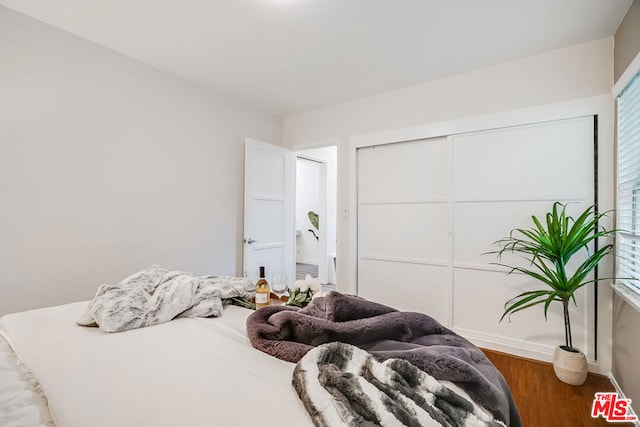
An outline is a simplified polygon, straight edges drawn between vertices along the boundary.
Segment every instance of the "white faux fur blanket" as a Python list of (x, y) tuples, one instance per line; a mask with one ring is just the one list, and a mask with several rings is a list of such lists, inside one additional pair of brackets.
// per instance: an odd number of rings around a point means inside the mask
[(186, 272), (170, 271), (155, 265), (149, 267), (126, 278), (116, 285), (102, 284), (98, 289), (95, 297), (89, 304), (87, 313), (77, 321), (80, 326), (98, 326), (106, 332), (117, 332), (165, 323), (177, 317), (219, 317), (223, 310), (223, 299), (238, 297), (250, 298), (255, 289), (250, 280), (246, 278), (223, 276), (211, 276), (195, 277)]

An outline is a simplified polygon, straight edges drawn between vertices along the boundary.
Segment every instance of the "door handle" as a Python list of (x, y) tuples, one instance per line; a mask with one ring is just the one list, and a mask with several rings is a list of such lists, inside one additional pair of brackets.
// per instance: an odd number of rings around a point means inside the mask
[(251, 238), (247, 238), (249, 239), (244, 239), (244, 243), (251, 244), (256, 242), (258, 241)]

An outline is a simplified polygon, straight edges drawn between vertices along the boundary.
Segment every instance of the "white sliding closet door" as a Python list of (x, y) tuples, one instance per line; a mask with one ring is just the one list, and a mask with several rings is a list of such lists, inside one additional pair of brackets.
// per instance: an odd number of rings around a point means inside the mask
[[(494, 255), (481, 255), (496, 248), (491, 244), (516, 227), (529, 227), (532, 214), (541, 215), (551, 207), (554, 201), (571, 202), (569, 212), (574, 214), (593, 203), (594, 186), (594, 152), (593, 117), (584, 117), (428, 139), (358, 149), (358, 294), (366, 298), (372, 298), (404, 310), (417, 310), (427, 313), (476, 342), (490, 343), (548, 353), (563, 340), (561, 307), (550, 310), (548, 322), (544, 322), (541, 308), (518, 313), (508, 322), (498, 323), (505, 301), (523, 291), (538, 285), (523, 275), (515, 274), (507, 276), (501, 268), (491, 264), (497, 261)], [(581, 314), (573, 313), (572, 323), (575, 343), (590, 355), (593, 345), (587, 338), (593, 315), (592, 293), (585, 290), (577, 296)], [(514, 259), (502, 259), (510, 264)]]

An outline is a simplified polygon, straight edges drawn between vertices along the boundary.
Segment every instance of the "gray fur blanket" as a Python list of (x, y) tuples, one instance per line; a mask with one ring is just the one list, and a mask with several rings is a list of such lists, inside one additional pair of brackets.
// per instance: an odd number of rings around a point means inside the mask
[(477, 347), (443, 326), (430, 316), (418, 313), (404, 312), (354, 296), (331, 292), (325, 297), (316, 298), (304, 309), (281, 306), (272, 306), (259, 309), (247, 319), (247, 330), (250, 341), (255, 348), (281, 359), (296, 363), (308, 352), (317, 346), (336, 341), (354, 345), (369, 352), (379, 361), (390, 359), (403, 359), (440, 381), (450, 381), (465, 391), (475, 403), (489, 411), (495, 418), (510, 426), (519, 427), (521, 423), (514, 401), (504, 378)]
[(224, 276), (211, 276), (195, 277), (188, 273), (177, 271), (170, 271), (155, 265), (131, 275), (115, 285), (104, 284), (99, 287), (94, 298), (89, 304), (87, 313), (76, 322), (82, 326), (98, 326), (106, 332), (117, 332), (164, 323), (178, 317), (200, 317), (221, 316), (223, 309), (223, 299), (238, 297), (251, 298), (255, 289), (250, 279)]
[(438, 381), (405, 360), (399, 359), (388, 359), (381, 363), (374, 359), (370, 353), (348, 344), (335, 342), (319, 346), (308, 352), (297, 364), (293, 376), (293, 385), (317, 427), (336, 427), (373, 425), (392, 426), (427, 426), (504, 427), (503, 423), (493, 419), (490, 414), (456, 391), (452, 384)]

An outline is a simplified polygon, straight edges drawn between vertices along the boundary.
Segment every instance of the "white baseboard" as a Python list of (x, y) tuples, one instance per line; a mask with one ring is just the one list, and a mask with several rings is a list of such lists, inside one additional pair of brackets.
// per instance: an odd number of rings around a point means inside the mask
[(457, 333), (470, 341), (476, 346), (492, 350), (498, 351), (545, 362), (552, 362), (554, 347), (538, 344), (536, 344), (521, 340), (512, 339), (468, 329), (454, 327), (453, 330)]
[[(457, 333), (470, 341), (476, 346), (487, 349), (515, 355), (517, 356), (550, 363), (553, 361), (554, 346), (532, 343), (527, 341), (514, 339), (467, 329), (454, 327), (453, 330)], [(611, 376), (610, 370), (603, 368), (594, 361), (588, 361), (588, 371), (606, 376)]]
[[(613, 374), (612, 373), (608, 376), (611, 381), (618, 394), (620, 398), (626, 399), (626, 397), (624, 393), (620, 387)], [(633, 408), (633, 404), (634, 402), (632, 400), (631, 405), (629, 412), (631, 412), (631, 415), (635, 415), (637, 420), (636, 419), (635, 426), (640, 427), (640, 417), (638, 417), (636, 412), (635, 412)], [(636, 402), (637, 406), (638, 402)]]

